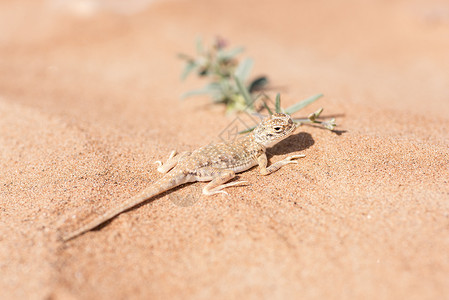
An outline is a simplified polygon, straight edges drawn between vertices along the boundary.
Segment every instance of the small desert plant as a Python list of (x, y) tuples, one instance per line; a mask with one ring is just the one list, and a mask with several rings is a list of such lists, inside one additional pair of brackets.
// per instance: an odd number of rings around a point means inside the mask
[(248, 109), (254, 110), (253, 100), (246, 101), (252, 97), (245, 98), (241, 91), (249, 95), (253, 94), (257, 91), (261, 91), (266, 85), (268, 81), (266, 77), (260, 76), (249, 82), (249, 84), (242, 89), (250, 74), (253, 64), (253, 59), (247, 58), (240, 62), (236, 59), (237, 55), (243, 52), (243, 48), (240, 47), (228, 50), (226, 41), (217, 37), (211, 48), (205, 48), (201, 40), (197, 40), (196, 46), (197, 54), (195, 58), (181, 53), (179, 57), (187, 62), (180, 78), (185, 79), (191, 72), (195, 71), (199, 77), (206, 77), (211, 81), (201, 89), (189, 91), (181, 96), (184, 98), (201, 94), (209, 94), (214, 103), (221, 103), (225, 105), (228, 111), (242, 111)]
[[(267, 103), (269, 99), (263, 91), (269, 80), (264, 76), (260, 76), (251, 81), (246, 86), (245, 84), (253, 66), (253, 60), (249, 58), (245, 58), (241, 63), (236, 59), (237, 55), (243, 52), (243, 48), (240, 47), (229, 50), (227, 48), (227, 44), (223, 39), (217, 38), (210, 49), (205, 49), (201, 40), (197, 39), (197, 57), (192, 57), (181, 53), (179, 57), (187, 62), (180, 79), (185, 79), (189, 74), (195, 71), (199, 77), (206, 77), (210, 79), (210, 82), (200, 89), (190, 91), (182, 95), (183, 98), (201, 94), (209, 94), (214, 103), (220, 103), (225, 105), (228, 112), (233, 111), (241, 111), (260, 112), (264, 108), (272, 115), (272, 111)], [(280, 94), (277, 94), (275, 104), (275, 111), (288, 113), (290, 115), (298, 111), (322, 97), (322, 94), (318, 94), (295, 104), (286, 109), (282, 109), (280, 103)], [(310, 123), (319, 124), (325, 128), (331, 130), (335, 128), (336, 124), (334, 119), (323, 121), (318, 120), (323, 109), (322, 108), (303, 119), (293, 119), (299, 123)], [(251, 131), (254, 128), (249, 128), (243, 132)], [(263, 103), (257, 108), (256, 103)]]

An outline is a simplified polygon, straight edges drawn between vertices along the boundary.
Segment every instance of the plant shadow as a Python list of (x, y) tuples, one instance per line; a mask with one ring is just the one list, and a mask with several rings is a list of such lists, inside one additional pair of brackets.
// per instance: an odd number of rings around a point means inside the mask
[(330, 130), (319, 125), (313, 124), (303, 124), (303, 126), (306, 126), (316, 128), (322, 130), (330, 131), (330, 132), (339, 136), (344, 135), (342, 134), (349, 132), (346, 130)]

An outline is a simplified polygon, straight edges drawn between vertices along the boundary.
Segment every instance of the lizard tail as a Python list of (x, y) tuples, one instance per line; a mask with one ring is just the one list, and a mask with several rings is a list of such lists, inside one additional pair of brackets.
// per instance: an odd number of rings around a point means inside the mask
[[(117, 207), (110, 210), (99, 216), (83, 226), (67, 235), (62, 238), (63, 242), (70, 240), (83, 234), (93, 229), (110, 220), (125, 211), (155, 196), (175, 187), (188, 182), (184, 176), (167, 176), (168, 174), (163, 177), (147, 188), (135, 196), (126, 201), (122, 204)], [(179, 178), (184, 178), (180, 181)]]

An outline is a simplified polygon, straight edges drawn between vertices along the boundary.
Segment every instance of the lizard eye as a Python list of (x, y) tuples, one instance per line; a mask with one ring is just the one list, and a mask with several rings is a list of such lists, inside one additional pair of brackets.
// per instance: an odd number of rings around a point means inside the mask
[(280, 126), (275, 126), (274, 128), (275, 132), (281, 132), (282, 131), (282, 127)]

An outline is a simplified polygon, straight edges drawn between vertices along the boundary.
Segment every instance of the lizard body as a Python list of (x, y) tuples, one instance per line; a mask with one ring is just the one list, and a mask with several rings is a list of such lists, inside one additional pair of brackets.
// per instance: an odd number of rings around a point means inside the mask
[(173, 150), (165, 163), (158, 161), (158, 171), (166, 174), (140, 193), (126, 201), (117, 207), (106, 212), (80, 228), (64, 237), (63, 241), (67, 241), (95, 228), (125, 211), (155, 196), (185, 183), (200, 181), (210, 181), (203, 189), (203, 194), (210, 195), (221, 193), (227, 194), (223, 189), (228, 187), (246, 183), (245, 181), (226, 183), (235, 177), (235, 173), (242, 172), (259, 165), (261, 175), (267, 175), (277, 170), (286, 164), (297, 163), (294, 159), (305, 156), (303, 155), (292, 155), (267, 167), (266, 148), (274, 145), (292, 134), (297, 127), (288, 114), (276, 113), (264, 120), (249, 134), (245, 137), (229, 143), (219, 143), (203, 147), (191, 152), (183, 152), (178, 154)]

